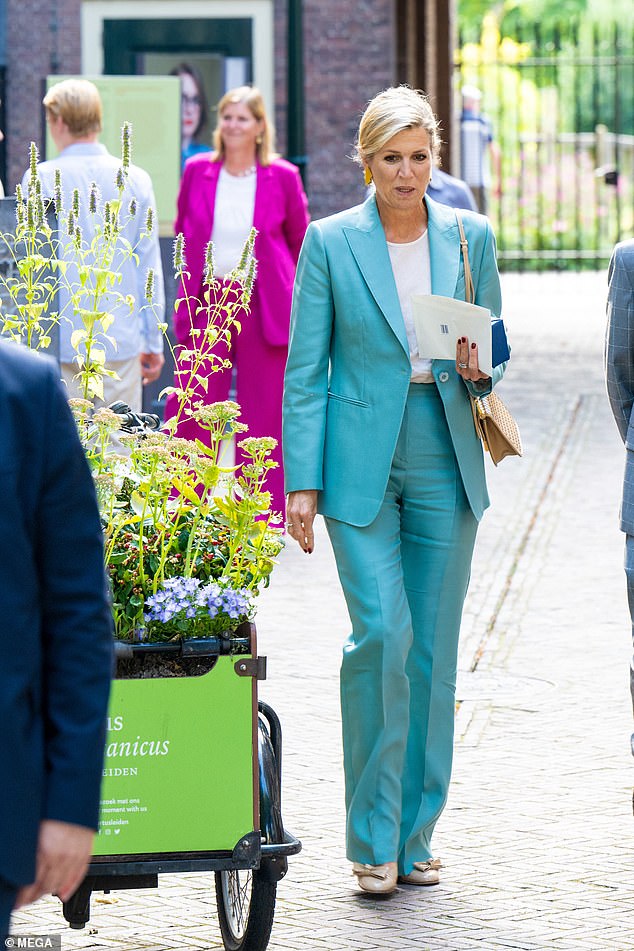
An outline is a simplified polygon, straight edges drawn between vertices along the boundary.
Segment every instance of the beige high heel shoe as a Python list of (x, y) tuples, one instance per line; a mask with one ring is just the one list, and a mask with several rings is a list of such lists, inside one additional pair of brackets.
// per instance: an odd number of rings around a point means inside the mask
[(393, 862), (375, 866), (359, 863), (353, 863), (352, 873), (357, 879), (359, 887), (365, 892), (377, 894), (388, 894), (395, 890), (397, 882), (397, 862)]

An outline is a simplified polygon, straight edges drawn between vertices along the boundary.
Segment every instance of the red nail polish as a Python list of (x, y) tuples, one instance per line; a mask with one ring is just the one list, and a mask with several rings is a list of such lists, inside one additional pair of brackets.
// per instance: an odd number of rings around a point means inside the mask
[(477, 345), (475, 344), (477, 343), (472, 343), (471, 345), (471, 349), (475, 349)]

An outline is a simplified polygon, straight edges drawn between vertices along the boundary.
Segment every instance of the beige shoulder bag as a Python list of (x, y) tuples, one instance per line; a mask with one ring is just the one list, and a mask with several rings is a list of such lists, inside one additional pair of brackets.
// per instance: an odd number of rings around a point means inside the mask
[[(500, 397), (494, 391), (482, 397), (470, 397), (475, 429), (484, 446), (496, 466), (506, 456), (522, 456), (522, 447), (519, 429), (515, 420)], [(456, 209), (456, 214), (460, 235), (460, 242), (464, 265), (465, 289), (465, 299), (471, 303), (475, 303), (475, 294), (468, 254), (468, 243), (460, 214)]]

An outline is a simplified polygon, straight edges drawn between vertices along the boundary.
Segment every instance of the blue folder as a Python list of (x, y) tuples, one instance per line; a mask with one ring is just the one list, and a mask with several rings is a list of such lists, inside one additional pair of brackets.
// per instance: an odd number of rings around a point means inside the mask
[(504, 323), (502, 318), (494, 318), (491, 323), (492, 331), (492, 366), (495, 367), (504, 362), (510, 359), (510, 351), (505, 328)]

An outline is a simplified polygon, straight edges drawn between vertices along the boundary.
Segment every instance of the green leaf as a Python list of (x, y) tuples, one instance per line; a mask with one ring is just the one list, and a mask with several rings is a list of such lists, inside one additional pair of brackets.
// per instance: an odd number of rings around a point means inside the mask
[(77, 350), (81, 342), (87, 338), (88, 332), (83, 328), (77, 328), (71, 335), (71, 345), (74, 350)]
[(132, 509), (139, 518), (143, 517), (146, 507), (146, 499), (136, 490), (131, 494), (130, 501)]

